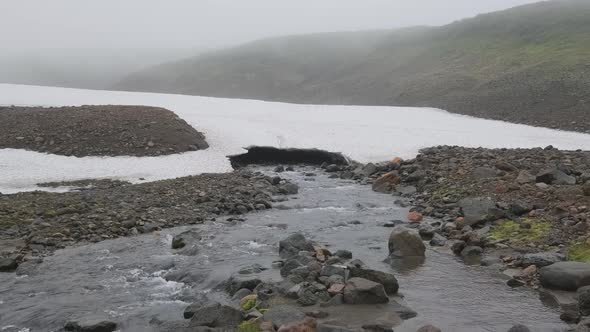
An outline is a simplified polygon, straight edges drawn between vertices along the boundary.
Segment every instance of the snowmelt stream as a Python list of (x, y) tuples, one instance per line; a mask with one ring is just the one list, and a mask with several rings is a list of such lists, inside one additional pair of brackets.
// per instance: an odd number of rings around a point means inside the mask
[[(419, 326), (431, 323), (446, 331), (467, 332), (506, 331), (515, 323), (526, 324), (535, 331), (564, 331), (569, 327), (559, 320), (559, 311), (543, 305), (536, 292), (526, 288), (510, 289), (492, 268), (465, 265), (450, 254), (429, 249), (424, 263), (413, 266), (391, 266), (383, 262), (387, 255), (387, 242), (390, 229), (382, 226), (388, 221), (403, 218), (408, 210), (395, 206), (391, 196), (372, 192), (369, 188), (347, 180), (329, 179), (323, 172), (312, 178), (304, 174), (317, 170), (300, 168), (295, 171), (280, 174), (300, 184), (300, 194), (283, 203), (281, 208), (246, 215), (247, 221), (226, 221), (226, 217), (201, 225), (169, 229), (158, 233), (105, 241), (99, 243), (57, 251), (27, 276), (17, 276), (11, 273), (0, 273), (0, 327), (11, 325), (21, 328), (30, 328), (30, 332), (58, 330), (68, 320), (88, 316), (117, 321), (122, 332), (158, 331), (148, 321), (155, 319), (165, 321), (181, 320), (184, 308), (205, 293), (211, 298), (225, 301), (225, 294), (211, 290), (241, 268), (257, 263), (270, 268), (271, 262), (278, 259), (278, 241), (295, 232), (302, 232), (308, 237), (327, 246), (332, 250), (347, 249), (372, 268), (394, 273), (399, 281), (406, 305), (418, 312), (418, 316), (395, 328), (395, 332), (415, 332)], [(196, 256), (175, 255), (171, 247), (171, 235), (193, 228), (202, 236)], [(341, 310), (349, 310), (349, 316), (357, 320), (367, 319), (364, 313), (352, 306), (344, 306)], [(261, 274), (263, 278), (278, 279), (278, 271), (271, 268)], [(182, 282), (168, 281), (164, 276), (171, 272), (181, 277)]]

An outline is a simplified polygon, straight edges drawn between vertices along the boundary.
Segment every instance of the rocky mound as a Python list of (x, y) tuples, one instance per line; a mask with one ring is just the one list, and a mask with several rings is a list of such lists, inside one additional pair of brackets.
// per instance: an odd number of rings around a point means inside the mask
[(272, 195), (297, 193), (298, 186), (276, 177), (272, 178), (243, 171), (223, 174), (207, 174), (134, 185), (117, 182), (113, 183), (85, 181), (61, 185), (70, 185), (91, 183), (95, 187), (87, 187), (80, 191), (63, 193), (31, 192), (0, 196), (0, 256), (19, 261), (23, 258), (23, 254), (41, 255), (74, 243), (96, 242), (112, 238), (150, 232), (163, 228), (199, 223), (226, 215), (246, 213), (250, 211), (272, 208)]
[[(354, 180), (373, 185), (373, 190), (394, 195), (399, 204), (410, 207), (406, 221), (393, 221), (388, 227), (409, 222), (408, 227), (416, 229), (414, 237), (420, 236), (432, 246), (446, 247), (462, 258), (466, 264), (495, 265), (509, 277), (507, 286), (516, 287), (527, 285), (587, 294), (583, 287), (590, 286), (590, 171), (590, 151), (561, 151), (551, 147), (530, 149), (491, 149), (442, 146), (424, 149), (415, 159), (403, 161), (397, 158), (389, 162), (343, 167), (324, 165), (325, 170), (334, 176)], [(561, 307), (563, 320), (576, 323), (583, 317), (590, 315), (590, 296), (584, 295), (577, 300), (579, 307), (564, 304), (559, 296), (555, 297)]]
[(0, 148), (24, 149), (55, 154), (80, 157), (89, 156), (154, 156), (172, 154), (209, 148), (204, 136), (169, 110), (153, 107), (104, 105), (106, 106), (91, 106), (48, 108), (36, 107), (0, 107)]
[(327, 172), (333, 171), (336, 176), (358, 179), (372, 184), (374, 190), (410, 198), (413, 207), (407, 219), (418, 224), (425, 216), (444, 220), (442, 227), (452, 231), (450, 236), (459, 238), (464, 228), (470, 230), (493, 226), (490, 235), (498, 245), (507, 244), (520, 250), (537, 251), (541, 248), (563, 246), (572, 248), (580, 238), (584, 241), (590, 228), (590, 151), (561, 151), (552, 147), (529, 149), (491, 149), (442, 146), (424, 149), (415, 159), (403, 161), (399, 159), (386, 163), (335, 168), (330, 165), (325, 167)]

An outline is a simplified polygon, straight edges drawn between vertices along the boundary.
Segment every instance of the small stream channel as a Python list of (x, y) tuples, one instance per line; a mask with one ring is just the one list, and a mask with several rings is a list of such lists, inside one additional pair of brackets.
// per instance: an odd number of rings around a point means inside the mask
[[(526, 288), (510, 289), (492, 268), (465, 265), (451, 254), (428, 249), (425, 263), (413, 266), (391, 266), (383, 262), (387, 255), (387, 243), (390, 231), (382, 224), (395, 219), (404, 219), (407, 210), (394, 205), (392, 196), (372, 192), (369, 188), (347, 180), (331, 179), (313, 167), (300, 168), (294, 171), (280, 174), (300, 184), (300, 193), (284, 203), (275, 203), (276, 209), (246, 215), (246, 221), (228, 221), (224, 218), (202, 225), (164, 230), (158, 233), (105, 241), (95, 244), (61, 250), (49, 257), (27, 276), (17, 276), (13, 273), (0, 273), (0, 331), (58, 331), (67, 320), (90, 316), (117, 321), (121, 331), (154, 331), (148, 322), (155, 317), (160, 320), (180, 320), (185, 307), (204, 294), (222, 301), (225, 295), (212, 289), (241, 268), (257, 263), (269, 268), (263, 275), (268, 278), (279, 279), (278, 271), (271, 268), (271, 262), (278, 259), (278, 241), (295, 232), (302, 232), (309, 238), (335, 249), (347, 249), (372, 268), (394, 273), (399, 281), (406, 305), (418, 312), (418, 316), (395, 328), (396, 332), (415, 332), (418, 327), (430, 323), (446, 331), (506, 331), (516, 323), (528, 325), (535, 331), (564, 331), (569, 327), (561, 322), (557, 310), (543, 305), (537, 293)], [(202, 234), (200, 252), (195, 256), (176, 255), (171, 248), (172, 235), (194, 228)], [(168, 281), (163, 277), (171, 272), (182, 276), (182, 282)], [(271, 168), (256, 168), (271, 174)], [(304, 172), (314, 172), (318, 176), (306, 176)]]

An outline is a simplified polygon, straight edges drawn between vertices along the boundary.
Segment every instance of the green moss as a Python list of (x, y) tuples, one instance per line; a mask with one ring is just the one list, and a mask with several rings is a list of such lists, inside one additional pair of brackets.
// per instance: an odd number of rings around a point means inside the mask
[(567, 259), (571, 261), (590, 262), (590, 245), (586, 242), (578, 242), (573, 244), (569, 247), (568, 252)]
[(260, 332), (262, 331), (259, 326), (255, 323), (250, 321), (243, 321), (238, 327), (238, 332)]
[(526, 219), (519, 223), (512, 220), (507, 220), (492, 228), (489, 234), (489, 239), (496, 241), (504, 240), (508, 240), (513, 243), (523, 244), (539, 242), (545, 238), (549, 233), (551, 229), (551, 223), (545, 220), (531, 219)]
[(248, 311), (256, 307), (256, 299), (250, 299), (247, 301), (242, 305), (241, 306), (242, 310), (247, 311)]
[(467, 192), (459, 188), (449, 187), (443, 187), (438, 189), (433, 192), (431, 198), (437, 201), (455, 202), (469, 195)]

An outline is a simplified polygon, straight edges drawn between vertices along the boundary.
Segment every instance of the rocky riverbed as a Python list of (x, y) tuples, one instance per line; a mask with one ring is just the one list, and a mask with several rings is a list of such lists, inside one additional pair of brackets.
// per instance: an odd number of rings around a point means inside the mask
[(33, 259), (69, 245), (100, 241), (113, 238), (153, 232), (165, 228), (184, 225), (198, 224), (228, 215), (242, 214), (251, 211), (271, 208), (275, 200), (274, 195), (297, 193), (297, 185), (285, 181), (279, 178), (253, 174), (246, 171), (224, 174), (207, 174), (134, 185), (119, 181), (95, 180), (44, 184), (55, 187), (64, 186), (75, 191), (61, 193), (29, 192), (0, 196), (0, 251), (5, 259), (6, 267), (0, 266), (3, 270), (15, 269), (15, 263)]
[(154, 107), (138, 106), (100, 105), (102, 106), (91, 106), (47, 108), (37, 107), (0, 107), (0, 148), (24, 149), (61, 155), (81, 157), (88, 156), (157, 156), (199, 150), (209, 148), (204, 136), (169, 110)]
[[(16, 276), (12, 273), (0, 273), (0, 316), (6, 328), (17, 330), (27, 328), (33, 331), (55, 330), (190, 331), (392, 331), (400, 332), (437, 331), (434, 325), (445, 331), (507, 331), (515, 324), (526, 324), (536, 331), (564, 331), (568, 326), (560, 322), (558, 311), (543, 305), (532, 290), (523, 287), (511, 290), (491, 267), (465, 265), (445, 247), (424, 246), (420, 232), (404, 219), (410, 209), (394, 204), (391, 196), (373, 192), (351, 180), (335, 179), (313, 167), (290, 166), (276, 169), (280, 174), (264, 168), (261, 173), (245, 172), (253, 179), (269, 180), (273, 209), (209, 220), (201, 224), (175, 227), (128, 237), (121, 237), (58, 250), (41, 261), (31, 259), (18, 267)], [(281, 194), (292, 183), (299, 184), (299, 192), (285, 201)], [(127, 190), (135, 186), (117, 184), (115, 188), (93, 190)], [(278, 174), (285, 180), (273, 185)], [(425, 218), (424, 225), (436, 220)], [(527, 331), (522, 327), (510, 331)], [(212, 178), (222, 183), (221, 176)]]
[[(476, 149), (442, 146), (422, 150), (416, 158), (411, 160), (396, 159), (380, 164), (354, 165), (345, 168), (334, 165), (323, 165), (324, 169), (335, 177), (347, 178), (370, 184), (376, 191), (410, 199), (410, 211), (406, 218), (432, 246), (447, 246), (468, 264), (499, 265), (511, 278), (507, 283), (512, 287), (527, 285), (567, 291), (573, 291), (587, 284), (590, 270), (590, 242), (589, 237), (590, 215), (590, 151), (561, 151), (551, 147), (532, 149)], [(586, 313), (578, 308), (575, 296), (567, 295), (561, 318), (567, 321), (578, 322)]]

